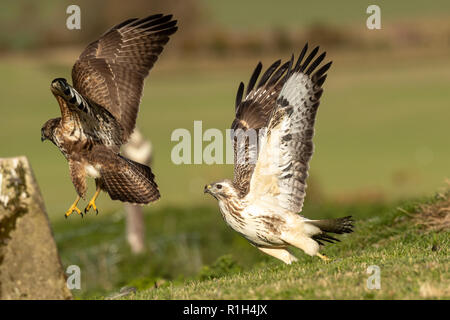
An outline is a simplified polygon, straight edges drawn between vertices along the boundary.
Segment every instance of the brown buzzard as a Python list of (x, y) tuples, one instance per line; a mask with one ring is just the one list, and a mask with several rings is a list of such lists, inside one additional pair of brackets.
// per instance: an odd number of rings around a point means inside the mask
[[(324, 81), (331, 62), (325, 64), (315, 71), (325, 57), (325, 51), (316, 58), (319, 48), (314, 48), (305, 59), (308, 48), (306, 44), (294, 66), (294, 56), (291, 60), (281, 65), (280, 59), (272, 64), (262, 76), (256, 86), (256, 82), (261, 72), (262, 64), (258, 64), (248, 84), (244, 99), (244, 86), (242, 82), (237, 91), (235, 118), (232, 124), (235, 161), (234, 181), (225, 180), (205, 186), (204, 192), (209, 193), (217, 199), (223, 218), (229, 226), (242, 235), (263, 252), (279, 259), (288, 264), (297, 260), (287, 249), (288, 246), (294, 246), (303, 250), (306, 254), (327, 260), (326, 256), (319, 254), (319, 246), (326, 242), (339, 241), (328, 233), (342, 234), (352, 232), (352, 217), (323, 220), (311, 220), (299, 214), (302, 209), (310, 159), (313, 153), (313, 144), (314, 124)], [(252, 143), (251, 132), (256, 137)]]
[(141, 19), (129, 19), (112, 28), (97, 40), (88, 45), (74, 65), (72, 71), (73, 86), (69, 85), (65, 79), (57, 78), (51, 84), (51, 90), (59, 104), (62, 117), (48, 120), (41, 129), (41, 140), (50, 140), (58, 147), (68, 161), (72, 181), (78, 194), (77, 198), (65, 215), (66, 217), (74, 211), (83, 215), (77, 207), (78, 201), (86, 195), (86, 176), (95, 178), (97, 191), (84, 210), (85, 214), (92, 208), (98, 213), (95, 201), (101, 189), (107, 192), (113, 200), (141, 204), (146, 204), (159, 199), (160, 195), (151, 169), (147, 166), (128, 159), (120, 155), (120, 148), (127, 140), (135, 128), (136, 119), (142, 94), (144, 81), (170, 37), (177, 29), (177, 21), (172, 19), (172, 15), (157, 14)]

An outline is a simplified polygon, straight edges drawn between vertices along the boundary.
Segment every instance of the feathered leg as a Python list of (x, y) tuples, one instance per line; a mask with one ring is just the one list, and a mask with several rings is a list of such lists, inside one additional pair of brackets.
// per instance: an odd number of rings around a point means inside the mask
[(293, 232), (295, 233), (286, 233), (283, 239), (286, 242), (293, 246), (302, 250), (308, 255), (313, 256), (317, 256), (323, 260), (328, 261), (329, 259), (323, 255), (319, 253), (319, 247), (320, 249), (319, 243), (315, 240), (307, 236), (301, 235), (297, 234), (299, 233)]
[(74, 202), (69, 209), (65, 212), (65, 218), (66, 218), (75, 211), (83, 217), (82, 212), (76, 207), (81, 197), (85, 198), (84, 197), (87, 188), (85, 178), (85, 173), (80, 163), (80, 162), (69, 159), (69, 167), (72, 181), (77, 192), (78, 196)]
[(297, 261), (298, 259), (285, 249), (281, 248), (270, 248), (258, 247), (259, 250), (280, 260), (287, 264), (291, 264), (293, 262)]

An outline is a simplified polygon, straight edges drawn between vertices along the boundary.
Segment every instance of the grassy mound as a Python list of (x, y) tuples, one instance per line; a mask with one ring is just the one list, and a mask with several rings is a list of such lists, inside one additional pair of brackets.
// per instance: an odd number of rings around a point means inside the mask
[[(182, 285), (169, 284), (162, 288), (141, 291), (127, 298), (132, 299), (412, 299), (433, 298), (446, 299), (450, 298), (449, 259), (448, 246), (449, 242), (448, 225), (448, 198), (439, 202), (420, 204), (408, 204), (400, 208), (395, 208), (388, 214), (359, 221), (356, 225), (356, 232), (344, 237), (341, 244), (328, 246), (323, 250), (334, 260), (328, 264), (318, 259), (299, 254), (300, 261), (290, 266), (273, 261), (257, 266), (248, 271), (222, 276), (204, 281), (192, 281)], [(378, 266), (380, 271), (380, 289), (369, 289), (367, 284), (374, 271), (368, 272), (368, 266)], [(440, 220), (434, 217), (431, 226), (427, 223), (418, 223), (414, 221), (428, 221), (427, 217), (433, 216), (446, 210), (446, 214), (440, 216)], [(435, 226), (446, 226), (446, 230)]]
[[(216, 208), (164, 209), (146, 215), (147, 235), (147, 253), (137, 256), (132, 255), (125, 242), (123, 213), (119, 212), (61, 222), (54, 225), (56, 237), (64, 265), (78, 264), (82, 271), (82, 290), (72, 292), (80, 298), (104, 298), (113, 295), (123, 286), (135, 287), (138, 292), (127, 295), (123, 299), (399, 299), (450, 298), (448, 235), (448, 194), (438, 194), (432, 200), (403, 202), (399, 204), (306, 205), (305, 210), (310, 217), (319, 218), (337, 217), (352, 214), (356, 220), (355, 233), (340, 236), (341, 243), (325, 246), (321, 251), (333, 260), (327, 263), (298, 251), (293, 252), (300, 260), (296, 263), (288, 266), (258, 251), (226, 226)], [(369, 289), (367, 284), (374, 271), (368, 272), (369, 266), (377, 266), (380, 273), (380, 289)]]

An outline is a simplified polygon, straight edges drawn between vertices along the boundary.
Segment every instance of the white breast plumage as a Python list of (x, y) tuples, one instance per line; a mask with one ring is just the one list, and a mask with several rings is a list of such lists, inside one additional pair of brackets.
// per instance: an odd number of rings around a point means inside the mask
[(85, 166), (85, 168), (86, 174), (90, 177), (95, 178), (99, 178), (100, 176), (100, 172), (98, 167), (94, 167), (93, 165), (89, 164)]

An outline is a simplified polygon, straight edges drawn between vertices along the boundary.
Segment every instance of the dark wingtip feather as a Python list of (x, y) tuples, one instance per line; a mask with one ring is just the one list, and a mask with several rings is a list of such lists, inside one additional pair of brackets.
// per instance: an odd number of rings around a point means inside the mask
[(304, 62), (298, 70), (299, 72), (303, 72), (305, 68), (306, 68), (317, 53), (319, 49), (319, 46), (316, 46), (310, 53), (307, 58), (306, 58)]
[(310, 75), (321, 62), (322, 62), (326, 55), (326, 52), (324, 52), (318, 56), (309, 67), (306, 72), (307, 75)]
[(260, 62), (259, 62), (256, 67), (249, 81), (247, 88), (246, 94), (248, 95), (253, 89), (257, 79), (261, 71), (262, 67), (262, 63)]
[(296, 71), (300, 69), (301, 65), (301, 63), (308, 49), (308, 43), (306, 43), (301, 52), (298, 59), (296, 64), (294, 68), (294, 71)]
[[(278, 81), (283, 74), (288, 70), (290, 62), (288, 61), (281, 66), (270, 79), (268, 83), (266, 84), (269, 86), (271, 86), (278, 82)], [(284, 79), (284, 77), (282, 81), (286, 80)]]
[(283, 80), (284, 82), (293, 72), (293, 68), (292, 68), (294, 60), (294, 54), (291, 55), (291, 60), (290, 58), (289, 63), (286, 74)]
[(146, 25), (145, 30), (148, 31), (157, 31), (161, 30), (168, 29), (175, 26), (177, 22), (178, 21), (174, 20), (172, 21), (164, 22), (160, 24), (161, 23), (156, 24), (156, 25), (152, 23), (151, 28), (148, 28)]
[(294, 53), (292, 53), (291, 58), (289, 62), (289, 66), (288, 71), (289, 73), (292, 69), (292, 68), (294, 60)]
[(155, 15), (151, 15), (144, 18), (139, 19), (135, 19), (137, 20), (129, 26), (131, 27), (134, 27), (139, 25), (144, 24), (150, 21), (163, 17), (163, 14), (153, 14)]
[(327, 77), (326, 73), (325, 75), (318, 79), (315, 83), (317, 86), (321, 87), (325, 81)]
[[(141, 22), (157, 21), (161, 20), (163, 21), (167, 21), (171, 20), (173, 16), (172, 14), (166, 15), (160, 13), (158, 14), (151, 15), (142, 19), (141, 18)], [(160, 23), (162, 22), (157, 22)]]
[(313, 81), (318, 78), (320, 77), (328, 71), (332, 64), (332, 61), (329, 62), (321, 67), (321, 68), (314, 73), (312, 77)]
[(240, 82), (237, 93), (236, 98), (235, 105), (236, 110), (240, 104), (242, 100), (244, 89), (244, 83), (242, 82)]
[[(172, 20), (173, 16), (174, 15), (168, 15), (164, 16), (160, 15), (162, 16), (155, 16), (154, 18), (150, 19), (144, 18), (146, 19), (142, 19), (135, 23), (135, 27), (141, 29), (149, 30), (151, 31), (156, 28), (165, 25), (163, 24), (174, 23), (176, 24), (176, 20)], [(152, 28), (153, 26), (153, 29), (149, 29)]]
[(258, 88), (264, 85), (273, 73), (278, 67), (281, 63), (281, 60), (277, 60), (268, 68), (261, 78), (257, 86)]

